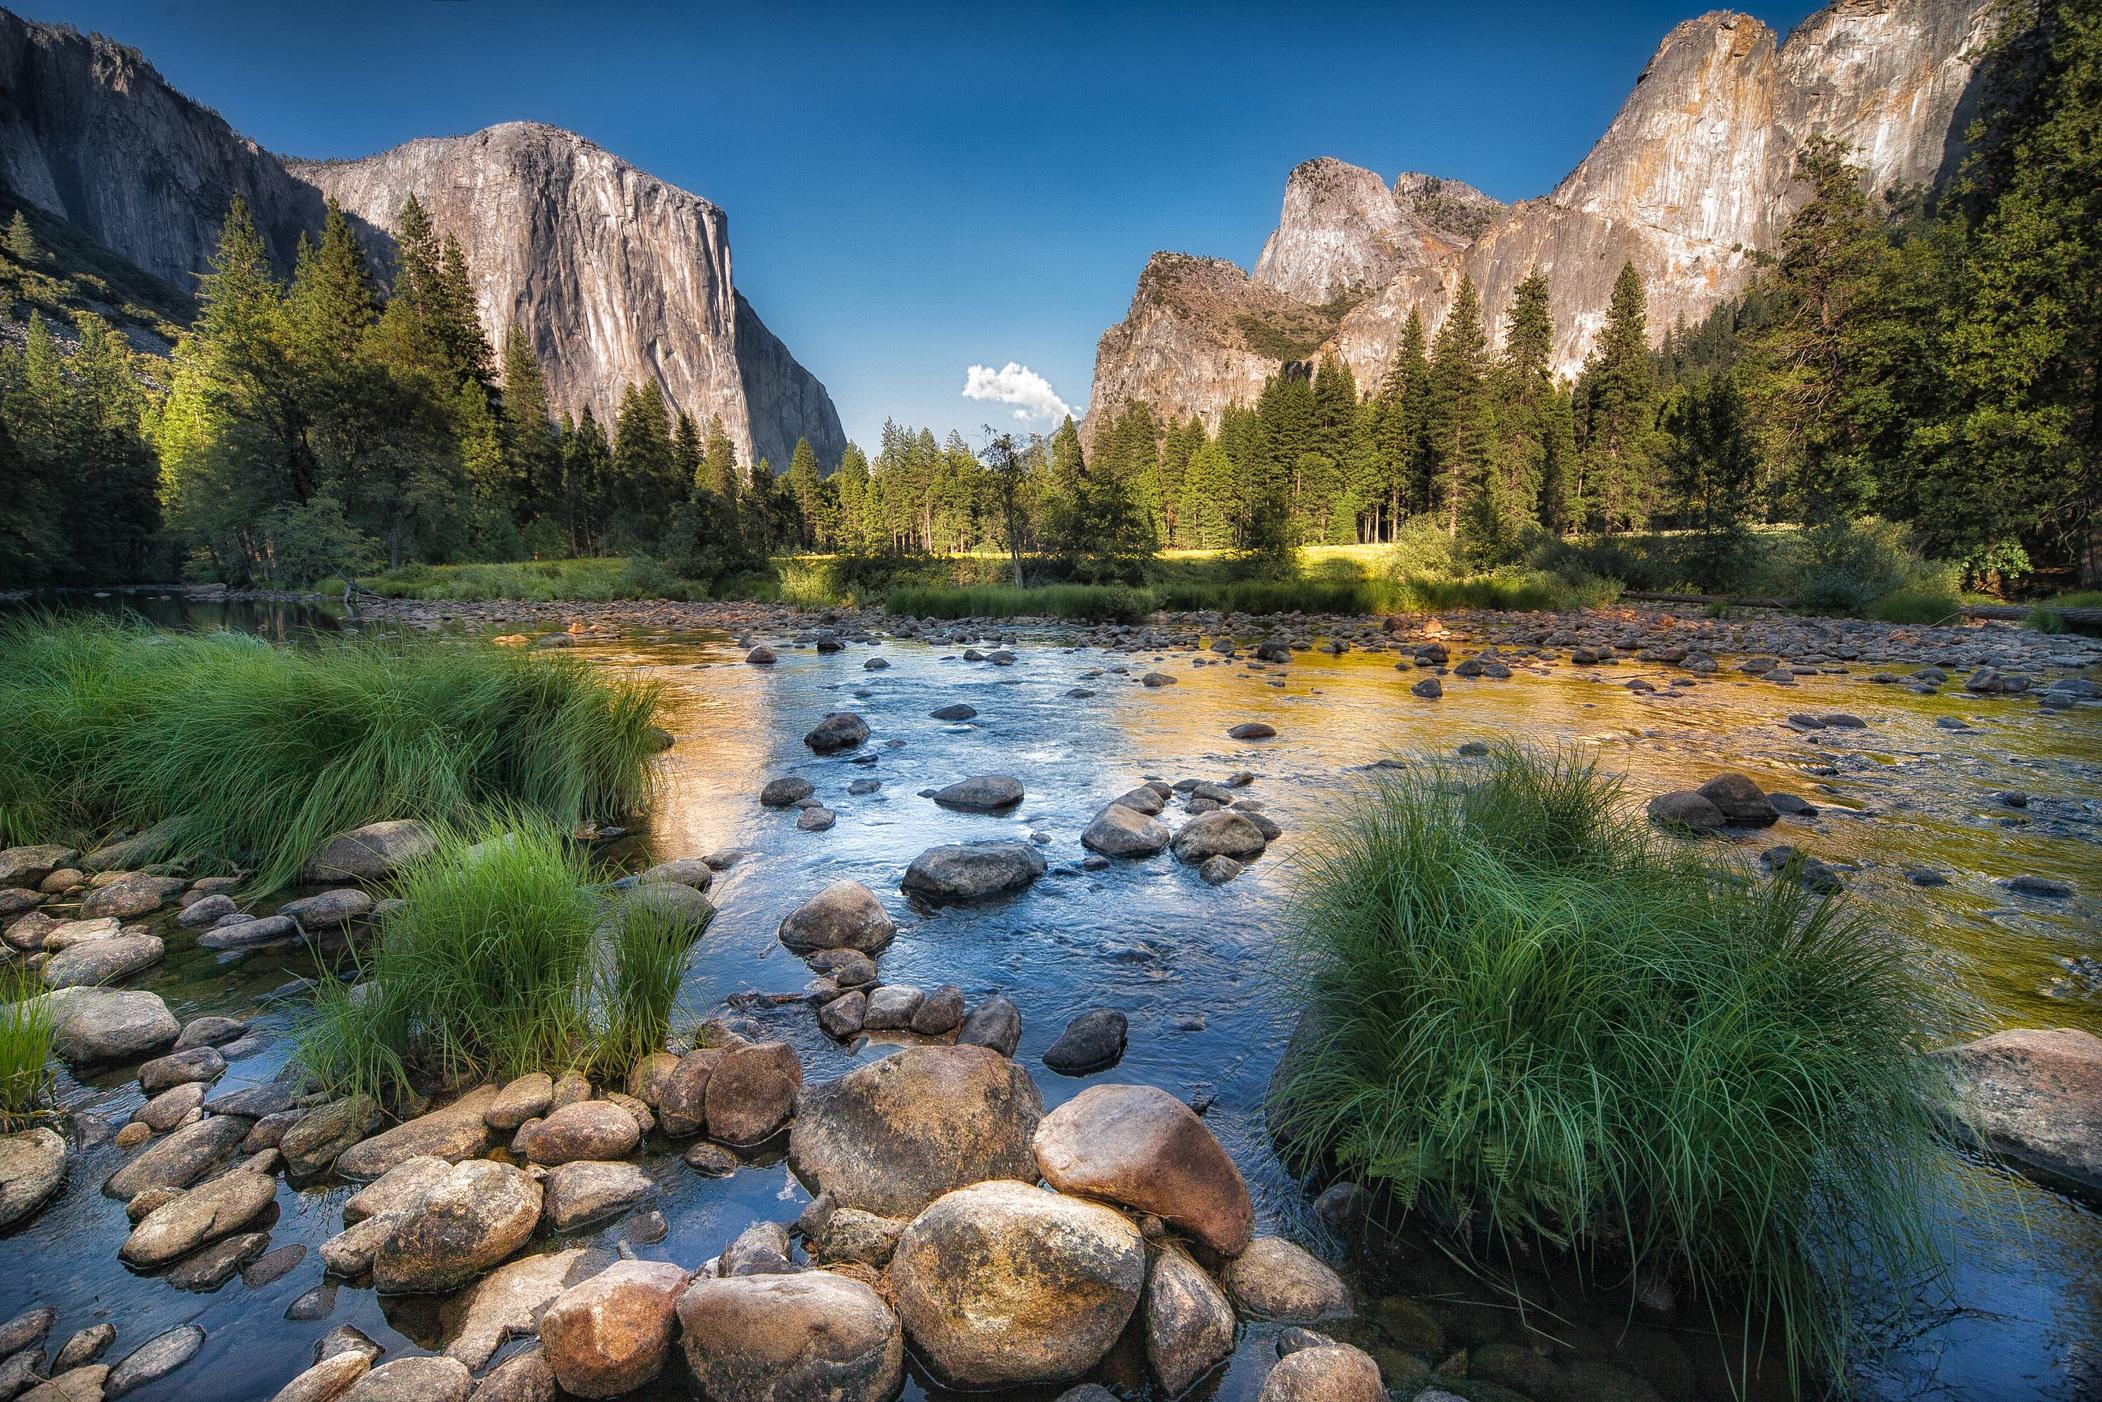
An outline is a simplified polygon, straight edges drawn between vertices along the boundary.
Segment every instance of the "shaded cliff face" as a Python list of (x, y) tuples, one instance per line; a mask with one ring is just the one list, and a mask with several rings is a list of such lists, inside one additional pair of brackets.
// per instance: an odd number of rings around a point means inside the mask
[[(1932, 183), (1960, 153), (1975, 51), (1988, 35), (1988, 0), (1841, 0), (1808, 19), (1783, 42), (1754, 17), (1721, 11), (1683, 22), (1665, 37), (1611, 125), (1577, 168), (1548, 195), (1505, 208), (1458, 182), (1404, 174), (1384, 203), (1372, 197), (1380, 177), (1332, 162), (1311, 162), (1292, 173), (1283, 221), (1258, 263), (1257, 280), (1315, 312), (1358, 270), (1390, 269), (1383, 281), (1348, 292), (1351, 304), (1324, 345), (1349, 363), (1365, 388), (1384, 374), (1411, 310), (1435, 333), (1464, 273), (1474, 279), (1496, 338), (1517, 284), (1537, 267), (1549, 280), (1559, 372), (1574, 375), (1602, 327), (1613, 283), (1623, 263), (1632, 262), (1644, 279), (1653, 341), (1678, 320), (1696, 321), (1749, 285), (1759, 254), (1772, 250), (1801, 196), (1791, 179), (1795, 153), (1819, 131), (1851, 145), (1874, 191)], [(1123, 363), (1133, 317), (1103, 336), (1097, 357), (1094, 417), (1122, 402), (1126, 385), (1142, 384), (1166, 418), (1196, 413), (1213, 425), (1249, 368), (1228, 362), (1233, 335), (1210, 323), (1167, 325), (1150, 309), (1142, 342), (1157, 363), (1181, 355), (1188, 371), (1136, 375)], [(1419, 231), (1421, 257), (1391, 257), (1397, 226)], [(1320, 166), (1318, 183), (1301, 176)]]
[(101, 38), (25, 21), (0, 9), (0, 179), (20, 197), (60, 215), (125, 259), (183, 288), (193, 287), (215, 248), (227, 206), (237, 194), (249, 204), (280, 271), (289, 272), (300, 233), (318, 231), (330, 196), (370, 232), (389, 230), (412, 191), (466, 251), (481, 319), (493, 345), (514, 325), (524, 329), (545, 372), (556, 413), (591, 410), (610, 425), (623, 389), (650, 377), (699, 424), (718, 414), (748, 464), (763, 456), (784, 470), (797, 437), (808, 437), (822, 463), (836, 463), (845, 441), (828, 393), (747, 306), (733, 284), (726, 215), (713, 204), (650, 176), (572, 133), (533, 123), (510, 123), (468, 136), (418, 141), (364, 160), (336, 163), (285, 162), (234, 132), (221, 118), (169, 87), (136, 52)]

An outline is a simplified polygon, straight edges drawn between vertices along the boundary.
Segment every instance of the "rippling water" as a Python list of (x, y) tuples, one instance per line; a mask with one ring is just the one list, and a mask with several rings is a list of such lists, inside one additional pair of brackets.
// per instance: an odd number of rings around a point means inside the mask
[[(1196, 1102), (1249, 1179), (1264, 1227), (1317, 1241), (1301, 1190), (1278, 1166), (1260, 1129), (1260, 1096), (1297, 1014), (1285, 949), (1296, 855), (1309, 829), (1381, 759), (1504, 738), (1590, 746), (1638, 798), (1731, 768), (1820, 804), (1824, 815), (1741, 840), (1746, 857), (1777, 841), (1847, 866), (1847, 883), (1963, 995), (1973, 1028), (2071, 1025), (2102, 1031), (2102, 1004), (2059, 961), (2102, 954), (2096, 851), (2102, 832), (2102, 753), (2095, 710), (2043, 713), (2027, 700), (1916, 696), (1853, 676), (1807, 677), (1788, 690), (1732, 672), (1674, 692), (1675, 669), (1630, 664), (1474, 681), (1448, 676), (1442, 702), (1416, 699), (1389, 659), (1306, 655), (1288, 668), (1256, 668), (1195, 653), (1125, 655), (1023, 637), (1014, 667), (964, 662), (956, 650), (902, 642), (826, 655), (784, 646), (775, 668), (749, 668), (725, 638), (696, 635), (579, 648), (594, 660), (665, 683), (671, 732), (663, 795), (647, 827), (611, 850), (628, 864), (739, 847), (751, 852), (717, 881), (718, 920), (697, 949), (681, 1005), (696, 1018), (730, 1007), (795, 1045), (812, 1080), (839, 1075), (854, 1056), (819, 1033), (809, 1006), (762, 996), (799, 992), (809, 975), (772, 937), (781, 914), (830, 879), (853, 877), (877, 892), (901, 922), (883, 980), (1011, 995), (1025, 1016), (1019, 1057), (1054, 1106), (1089, 1084), (1044, 1069), (1040, 1054), (1075, 1013), (1112, 1006), (1130, 1018), (1130, 1050), (1108, 1078), (1151, 1082)], [(2102, 1349), (2102, 1227), (2091, 1210), (1995, 1177), (1930, 1209), (1953, 1245), (1951, 1272), (1906, 1291), (1928, 1302), (1856, 1379), (1857, 1391), (1883, 1397), (2081, 1397), (2079, 1351)], [(60, 1308), (54, 1340), (103, 1317), (118, 1325), (117, 1357), (161, 1330), (194, 1319), (211, 1335), (202, 1358), (134, 1397), (265, 1397), (309, 1361), (313, 1341), (334, 1324), (356, 1323), (394, 1350), (443, 1342), (444, 1311), (344, 1287), (327, 1320), (291, 1324), (281, 1314), (321, 1273), (313, 1255), (277, 1283), (198, 1296), (127, 1274), (114, 1255), (127, 1230), (122, 1208), (93, 1189), (121, 1157), (107, 1146), (77, 1156), (69, 1191), (25, 1229), (0, 1241), (0, 1317), (37, 1300)], [(1098, 806), (1147, 776), (1217, 778), (1240, 768), (1286, 835), (1233, 884), (1211, 889), (1166, 857), (1083, 873), (1078, 835)], [(670, 1236), (636, 1253), (696, 1266), (753, 1219), (791, 1220), (807, 1198), (781, 1162), (758, 1163), (729, 1180), (703, 1180), (667, 1154), (652, 1161)], [(1612, 1356), (1672, 1397), (1716, 1390), (1695, 1332), (1635, 1329), (1564, 1282), (1528, 1280), (1529, 1319), (1563, 1342), (1558, 1358)], [(896, 891), (907, 861), (937, 842), (1042, 834), (1053, 871), (1017, 899), (921, 917)], [(1448, 1348), (1525, 1335), (1510, 1301), (1444, 1263), (1434, 1242), (1411, 1243), (1400, 1260), (1361, 1261), (1326, 1243), (1368, 1292), (1394, 1290), (1428, 1301)], [(306, 969), (298, 955), (221, 962), (182, 939), (148, 980), (181, 1016), (252, 1013), (282, 1032), (292, 1005), (257, 999)], [(953, 814), (916, 795), (958, 778), (999, 771), (1021, 777), (1029, 796), (1011, 816)], [(271, 1244), (318, 1244), (338, 1229), (344, 1192), (283, 1189)], [(830, 832), (807, 833), (754, 799), (765, 778), (800, 773), (840, 818)], [(821, 715), (844, 708), (867, 718), (874, 764), (811, 756), (800, 738)], [(1206, 1386), (1220, 1399), (1254, 1398), (1276, 1331), (1252, 1326), (1232, 1366)], [(123, 1072), (68, 1091), (69, 1105), (120, 1123), (141, 1098)], [(2012, 898), (1996, 883), (2022, 872), (2057, 876), (2081, 890), (2070, 902)], [(1798, 734), (1783, 717), (1801, 710), (1851, 710), (1868, 729)], [(269, 1080), (283, 1062), (284, 1040), (232, 1069), (222, 1088)], [(1270, 721), (1278, 738), (1243, 744), (1224, 733), (1239, 720)], [(978, 708), (977, 720), (947, 725), (927, 713), (957, 700)], [(1925, 864), (1948, 875), (1948, 887), (1914, 888), (1902, 872)], [(2001, 788), (2035, 795), (2024, 813), (1991, 800)], [(1144, 1365), (1119, 1358), (1110, 1379), (1135, 1385)], [(609, 1246), (624, 1239), (619, 1223), (577, 1237)], [(1143, 689), (1137, 676), (1157, 668), (1178, 685)], [(1864, 1288), (1864, 1311), (1879, 1319), (1881, 1289)], [(1622, 685), (1641, 675), (1661, 689), (1642, 697)], [(850, 797), (850, 782), (880, 778), (878, 792)], [(1941, 716), (1967, 719), (1968, 734), (1936, 728)], [(1397, 1304), (1384, 1316), (1398, 1327), (1417, 1315)]]

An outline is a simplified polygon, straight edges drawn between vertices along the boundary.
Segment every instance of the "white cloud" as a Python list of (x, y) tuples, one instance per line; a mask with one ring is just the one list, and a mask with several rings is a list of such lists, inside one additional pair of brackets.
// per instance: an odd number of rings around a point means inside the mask
[(975, 363), (968, 368), (962, 395), (967, 399), (1011, 405), (1015, 420), (1026, 424), (1032, 422), (1057, 423), (1075, 411), (1057, 394), (1045, 378), (1023, 365), (1010, 361), (1000, 370)]

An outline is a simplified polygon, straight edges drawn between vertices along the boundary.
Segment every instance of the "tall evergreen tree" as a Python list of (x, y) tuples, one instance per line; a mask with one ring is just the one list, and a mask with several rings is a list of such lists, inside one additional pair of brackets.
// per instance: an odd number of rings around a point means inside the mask
[(1449, 536), (1456, 536), (1470, 494), (1479, 488), (1491, 455), (1493, 430), (1486, 393), (1487, 350), (1479, 298), (1470, 276), (1465, 275), (1432, 347), (1425, 422), (1432, 508)]
[(1579, 424), (1584, 456), (1573, 505), (1579, 523), (1594, 522), (1608, 532), (1642, 527), (1647, 522), (1655, 495), (1661, 439), (1657, 429), (1658, 391), (1656, 368), (1648, 345), (1644, 289), (1632, 262), (1625, 264), (1616, 279), (1605, 324), (1583, 371), (1583, 416)]

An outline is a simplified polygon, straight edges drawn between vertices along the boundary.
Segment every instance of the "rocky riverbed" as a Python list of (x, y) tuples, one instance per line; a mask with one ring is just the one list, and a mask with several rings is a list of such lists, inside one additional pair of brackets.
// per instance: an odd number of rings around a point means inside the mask
[[(820, 1318), (845, 1396), (1097, 1381), (1124, 1395), (1194, 1380), (1218, 1398), (1405, 1395), (1695, 1397), (1722, 1386), (1698, 1320), (1661, 1313), (1631, 1323), (1548, 1270), (1517, 1281), (1558, 1322), (1530, 1332), (1491, 1286), (1450, 1269), (1432, 1242), (1368, 1240), (1345, 1197), (1314, 1203), (1278, 1166), (1262, 1128), (1261, 1093), (1296, 1016), (1280, 942), (1296, 855), (1330, 807), (1393, 755), (1467, 752), (1504, 738), (1588, 744), (1629, 775), (1629, 802), (1692, 792), (1724, 819), (1704, 841), (1756, 858), (1790, 847), (1877, 910), (1971, 1009), (1959, 1037), (2020, 1028), (2102, 1030), (2095, 973), (2102, 780), (2091, 640), (2019, 632), (1632, 614), (1375, 620), (1169, 618), (1144, 629), (917, 623), (758, 605), (384, 605), (389, 624), (482, 630), (640, 670), (668, 685), (666, 790), (646, 829), (601, 836), (605, 855), (719, 908), (683, 989), (681, 1026), (709, 1026), (615, 1084), (544, 1079), (477, 1090), (399, 1128), (281, 1078), (309, 956), (275, 918), (362, 940), (366, 893), (340, 862), (286, 914), (217, 888), (64, 853), (14, 859), (34, 904), (0, 919), (74, 925), (17, 952), (44, 975), (84, 950), (117, 992), (81, 988), (61, 1120), (0, 1162), (15, 1223), (0, 1240), (0, 1357), (70, 1381), (63, 1395), (210, 1396), (418, 1396), (685, 1395), (805, 1360)], [(1868, 1395), (2083, 1394), (2102, 1324), (2081, 1284), (2102, 1234), (2077, 1198), (1997, 1177), (1985, 1202), (1950, 1196), (1945, 1229), (1962, 1246), (1951, 1278), (1917, 1286), (1942, 1314), (1855, 1380)], [(2077, 1043), (1989, 1042), (1975, 1059), (2084, 1094)], [(1993, 1098), (2009, 1146), (2043, 1177), (2086, 1171), (2064, 1136), (2036, 1136), (2024, 1093)]]

